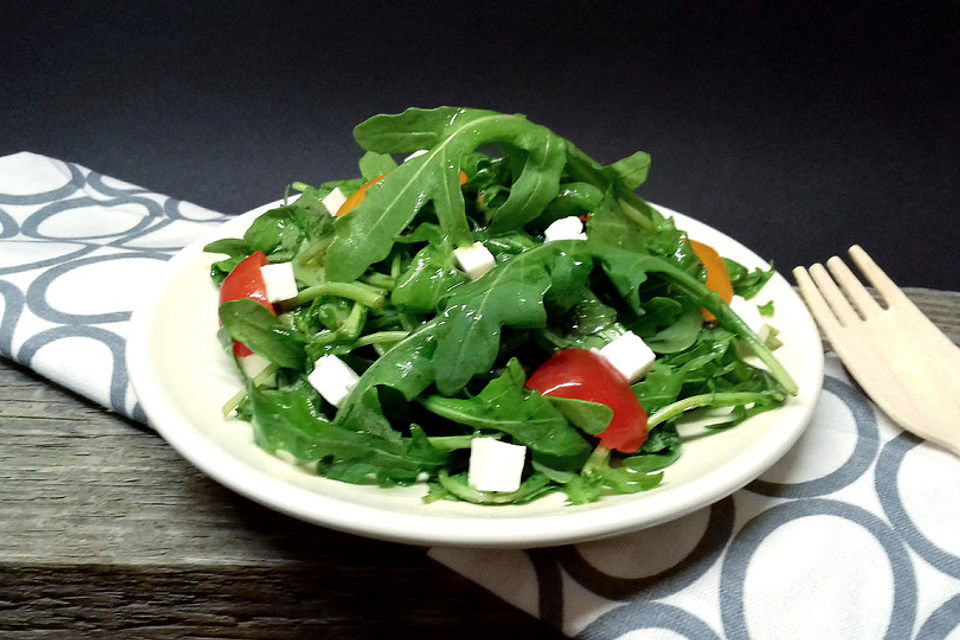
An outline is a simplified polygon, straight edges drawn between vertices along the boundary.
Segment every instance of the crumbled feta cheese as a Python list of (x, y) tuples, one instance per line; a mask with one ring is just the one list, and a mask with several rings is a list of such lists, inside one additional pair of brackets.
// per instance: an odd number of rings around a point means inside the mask
[(406, 162), (423, 155), (429, 152), (427, 149), (422, 149), (412, 153), (403, 160)]
[(486, 273), (496, 265), (495, 258), (485, 246), (480, 242), (475, 242), (471, 246), (454, 249), (453, 254), (460, 268), (473, 280), (477, 279)]
[(629, 331), (616, 338), (600, 349), (599, 353), (631, 383), (635, 382), (645, 375), (653, 365), (656, 357), (654, 353), (640, 337)]
[(734, 296), (729, 305), (729, 306), (744, 322), (752, 331), (758, 335), (761, 341), (766, 341), (770, 333), (770, 328), (760, 313), (756, 305), (740, 296)]
[(291, 261), (264, 265), (259, 268), (265, 285), (268, 301), (272, 303), (287, 300), (296, 297), (298, 291)]
[(250, 353), (249, 355), (239, 358), (240, 366), (245, 376), (249, 378), (254, 378), (261, 373), (270, 365), (270, 361), (256, 353)]
[(327, 195), (321, 201), (331, 216), (335, 216), (339, 210), (347, 200), (347, 198), (338, 186)]
[(553, 221), (544, 231), (545, 242), (550, 242), (560, 240), (587, 240), (586, 234), (583, 231), (583, 222), (576, 216), (570, 216)]
[(519, 488), (526, 455), (526, 447), (502, 442), (493, 438), (476, 438), (471, 441), (471, 452), (468, 471), (468, 484), (475, 489), (484, 491), (512, 492)]
[(328, 402), (338, 408), (358, 381), (359, 377), (353, 370), (335, 355), (324, 355), (315, 362), (313, 371), (308, 375), (308, 381)]

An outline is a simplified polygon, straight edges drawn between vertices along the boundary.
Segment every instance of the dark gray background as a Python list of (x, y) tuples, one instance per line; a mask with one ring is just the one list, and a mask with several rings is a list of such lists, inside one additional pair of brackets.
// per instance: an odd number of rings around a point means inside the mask
[(224, 212), (240, 212), (277, 197), (292, 179), (315, 183), (354, 174), (360, 152), (351, 137), (352, 125), (377, 112), (397, 112), (408, 106), (467, 105), (521, 113), (571, 139), (604, 163), (641, 149), (653, 154), (653, 169), (641, 195), (710, 223), (775, 261), (782, 272), (843, 252), (852, 242), (861, 242), (902, 285), (960, 289), (957, 218), (960, 204), (960, 2), (875, 3), (827, 2), (545, 2), (187, 3), (130, 1), (83, 4), (28, 3), (0, 9), (0, 154), (29, 150), (81, 163), (93, 169)]

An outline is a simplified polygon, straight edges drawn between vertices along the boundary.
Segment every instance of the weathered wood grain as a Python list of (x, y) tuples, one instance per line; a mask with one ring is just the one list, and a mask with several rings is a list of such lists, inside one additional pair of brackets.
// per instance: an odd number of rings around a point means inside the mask
[[(0, 359), (0, 637), (36, 640), (51, 638), (383, 638), (547, 638), (561, 635), (427, 558), (422, 549), (361, 538), (310, 525), (273, 512), (224, 489), (195, 470), (150, 430), (98, 407), (8, 361)], [(956, 342), (960, 343), (960, 294), (912, 289), (907, 294)]]
[(153, 433), (136, 424), (101, 409), (7, 361), (0, 361), (0, 637), (7, 638), (338, 638), (563, 637), (551, 629), (426, 557), (423, 549), (342, 534), (278, 514), (234, 494), (200, 474)]

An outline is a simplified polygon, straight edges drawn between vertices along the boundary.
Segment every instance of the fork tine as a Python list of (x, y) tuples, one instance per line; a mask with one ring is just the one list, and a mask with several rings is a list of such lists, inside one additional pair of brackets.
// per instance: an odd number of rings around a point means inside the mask
[(810, 275), (842, 326), (850, 326), (861, 320), (855, 311), (822, 264), (817, 263), (811, 266), (809, 270)]
[(806, 269), (798, 266), (793, 271), (794, 276), (803, 297), (817, 322), (829, 337), (834, 330), (840, 327), (838, 320), (817, 288)]
[(832, 256), (826, 263), (829, 270), (838, 282), (848, 298), (853, 302), (855, 306), (862, 314), (866, 318), (882, 310), (874, 299), (845, 263), (838, 256)]
[(859, 245), (854, 245), (849, 248), (849, 253), (854, 262), (867, 279), (877, 290), (889, 306), (896, 301), (901, 301), (907, 297), (901, 290)]

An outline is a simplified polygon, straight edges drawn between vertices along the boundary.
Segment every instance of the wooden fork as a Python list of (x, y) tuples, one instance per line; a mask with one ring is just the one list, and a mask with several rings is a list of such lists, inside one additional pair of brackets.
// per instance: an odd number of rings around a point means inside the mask
[(819, 263), (808, 270), (798, 266), (793, 272), (808, 307), (847, 369), (871, 398), (896, 423), (905, 429), (960, 456), (960, 348), (951, 342), (907, 297), (859, 246), (855, 245), (848, 250), (851, 258), (886, 303), (886, 308), (880, 306), (841, 259), (835, 256), (826, 261), (829, 272)]

